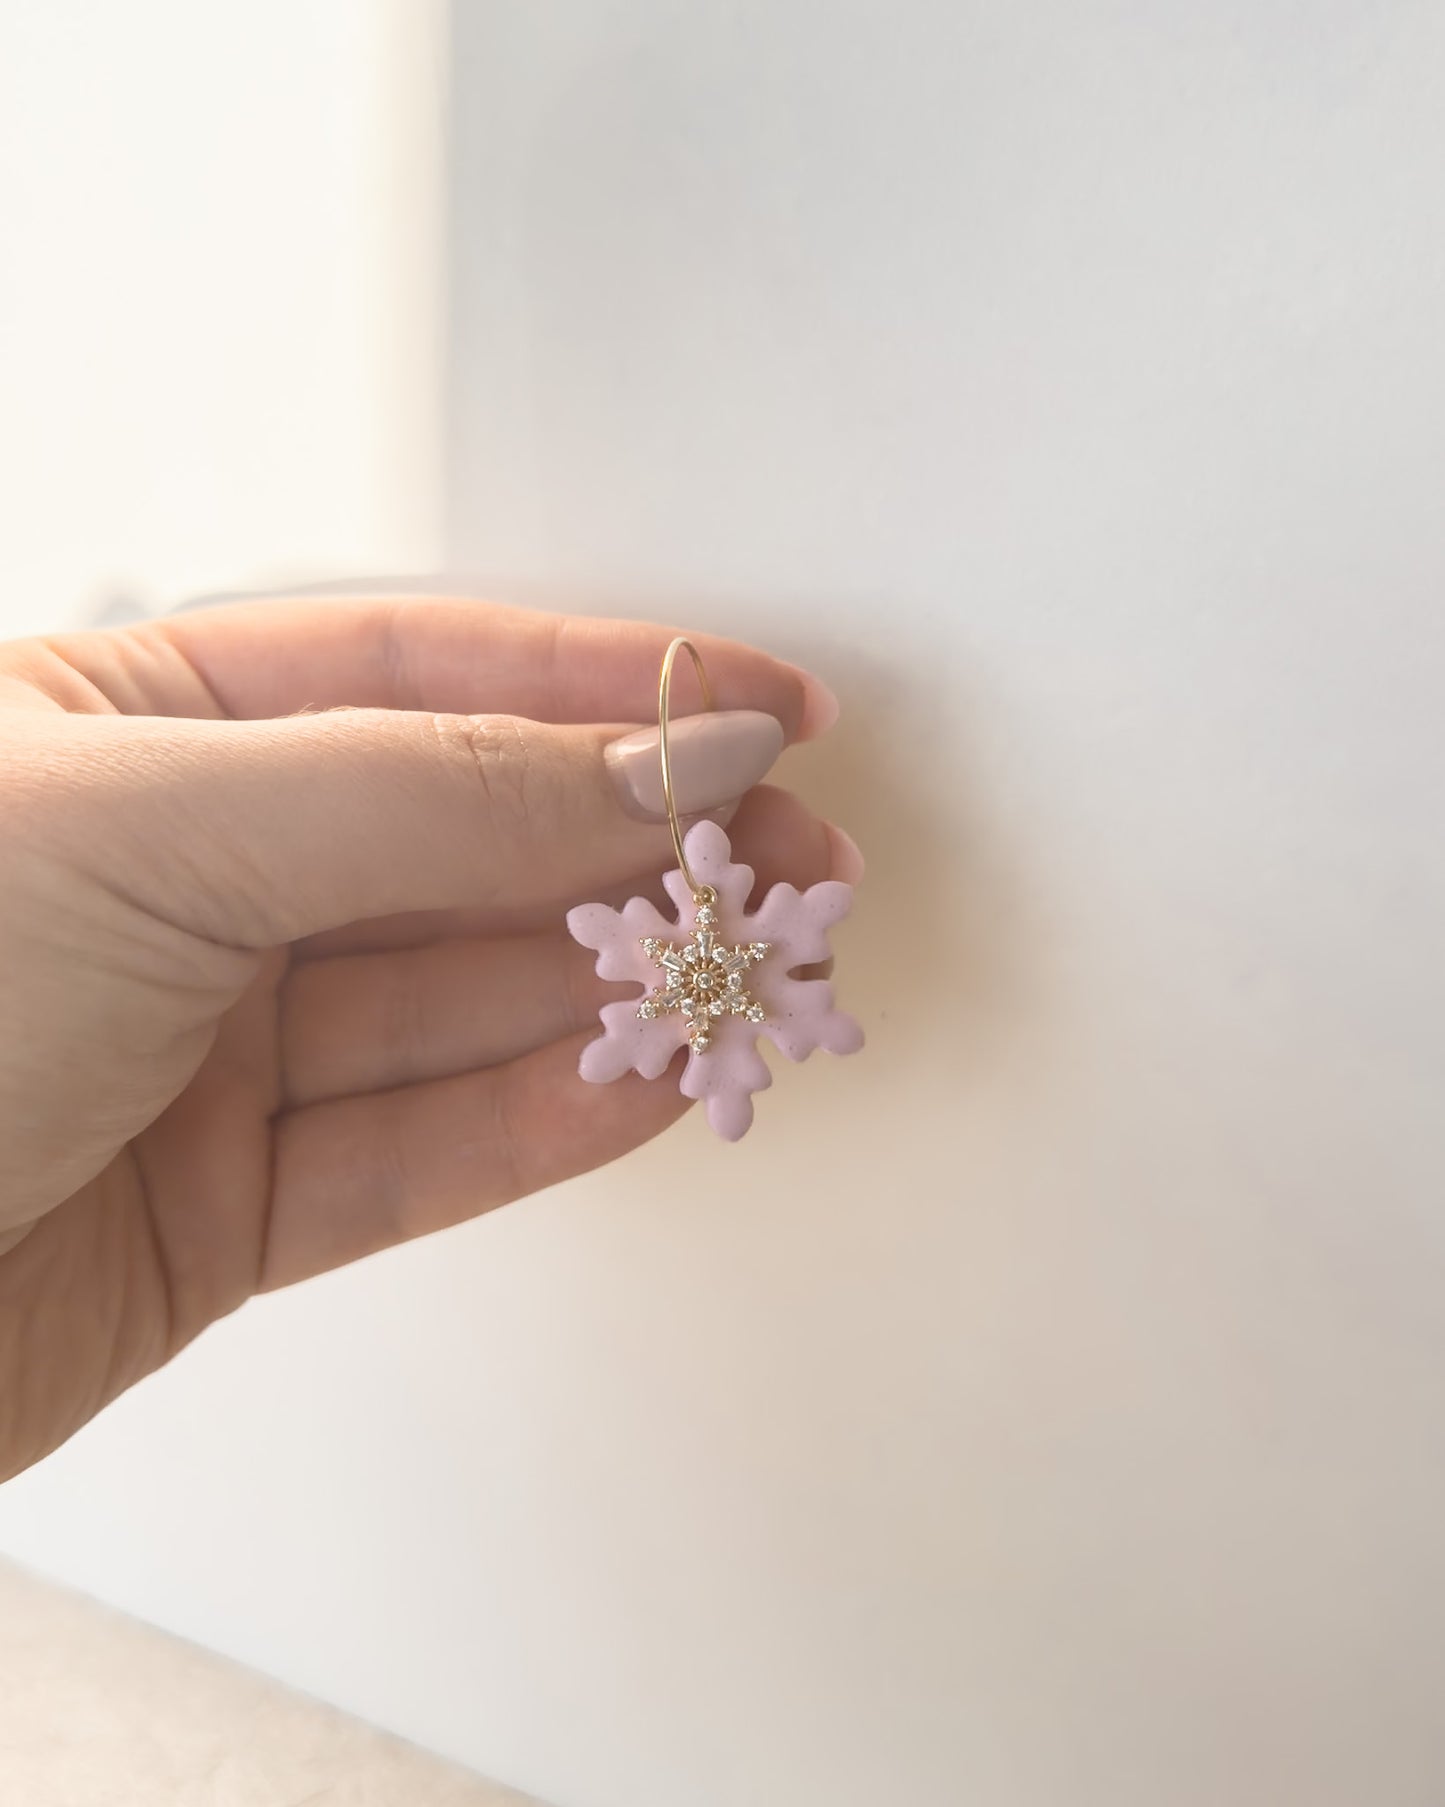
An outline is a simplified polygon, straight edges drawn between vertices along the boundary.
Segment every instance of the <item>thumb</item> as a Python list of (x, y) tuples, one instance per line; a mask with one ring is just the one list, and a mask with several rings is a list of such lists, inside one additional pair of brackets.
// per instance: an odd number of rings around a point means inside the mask
[[(552, 725), (506, 716), (470, 716), (359, 709), (250, 722), (84, 717), (105, 777), (87, 793), (102, 806), (86, 856), (93, 868), (157, 914), (208, 938), (240, 946), (269, 946), (366, 917), (466, 905), (568, 904), (671, 860), (658, 773), (658, 731), (591, 725)], [(684, 717), (670, 729), (675, 794), (684, 815), (716, 810), (734, 801), (766, 774), (783, 747), (783, 729), (773, 717), (751, 710)]]

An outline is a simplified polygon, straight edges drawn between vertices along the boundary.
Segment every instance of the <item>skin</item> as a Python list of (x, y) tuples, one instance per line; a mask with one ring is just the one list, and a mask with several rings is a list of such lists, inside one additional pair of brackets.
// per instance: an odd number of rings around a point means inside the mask
[[(672, 862), (666, 827), (635, 821), (620, 806), (601, 757), (608, 741), (654, 718), (656, 675), (671, 629), (546, 616), (467, 601), (389, 599), (249, 604), (190, 613), (130, 628), (0, 645), (0, 996), (0, 1480), (39, 1460), (118, 1395), (247, 1298), (430, 1232), (612, 1160), (667, 1128), (688, 1106), (669, 1083), (584, 1084), (575, 1069), (599, 1005), (613, 995), (561, 927), (571, 903), (660, 892), (657, 875)], [(760, 891), (782, 876), (802, 886), (831, 875), (834, 843), (826, 826), (785, 793), (761, 786), (727, 814), (738, 855), (757, 870)], [(826, 725), (826, 695), (802, 672), (747, 647), (701, 639), (719, 707), (768, 710), (795, 741)]]

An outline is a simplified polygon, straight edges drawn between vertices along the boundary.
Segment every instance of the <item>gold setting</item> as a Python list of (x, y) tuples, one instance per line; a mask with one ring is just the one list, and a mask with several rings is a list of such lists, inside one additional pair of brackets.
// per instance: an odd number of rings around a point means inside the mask
[(648, 1021), (677, 1011), (687, 1021), (689, 1045), (694, 1053), (703, 1054), (711, 1045), (713, 1023), (727, 1015), (741, 1015), (756, 1025), (764, 1021), (766, 1013), (746, 988), (745, 979), (751, 968), (762, 961), (770, 950), (767, 943), (728, 946), (716, 933), (715, 895), (708, 886), (698, 891), (697, 922), (690, 940), (680, 946), (648, 937), (641, 941), (644, 952), (662, 970), (663, 980), (638, 1007), (638, 1017)]

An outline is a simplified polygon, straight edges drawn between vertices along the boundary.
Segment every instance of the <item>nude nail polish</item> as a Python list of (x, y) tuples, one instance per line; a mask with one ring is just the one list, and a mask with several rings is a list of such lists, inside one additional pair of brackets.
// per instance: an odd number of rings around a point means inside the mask
[(805, 701), (803, 718), (799, 730), (799, 739), (811, 739), (822, 735), (834, 726), (840, 716), (840, 703), (834, 692), (817, 676), (801, 668), (794, 668), (799, 670), (805, 685)]
[[(773, 716), (757, 711), (740, 710), (704, 713), (673, 721), (668, 732), (674, 792), (679, 814), (698, 814), (734, 801), (765, 776), (782, 752), (785, 732)], [(605, 751), (606, 764), (623, 808), (635, 818), (650, 821), (666, 820), (660, 769), (658, 731), (655, 727), (632, 733), (610, 744)]]
[(834, 823), (826, 824), (830, 853), (830, 877), (855, 886), (862, 880), (865, 870), (865, 862), (862, 854), (853, 838)]

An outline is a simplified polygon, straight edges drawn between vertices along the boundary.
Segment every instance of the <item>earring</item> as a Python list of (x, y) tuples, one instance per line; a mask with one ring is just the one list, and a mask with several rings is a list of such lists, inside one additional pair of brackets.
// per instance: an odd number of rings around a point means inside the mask
[(828, 930), (851, 909), (853, 887), (832, 879), (800, 892), (789, 883), (774, 884), (755, 912), (746, 910), (755, 875), (750, 867), (732, 862), (729, 838), (720, 826), (704, 819), (683, 836), (675, 803), (669, 751), (670, 689), (676, 655), (685, 650), (694, 664), (706, 709), (713, 708), (711, 689), (699, 651), (684, 637), (668, 647), (661, 669), (658, 716), (662, 790), (678, 868), (662, 878), (678, 913), (670, 922), (647, 899), (632, 897), (620, 911), (596, 902), (571, 909), (566, 926), (577, 943), (596, 952), (599, 977), (643, 985), (643, 996), (606, 1004), (600, 1011), (603, 1033), (583, 1050), (579, 1071), (585, 1080), (608, 1083), (633, 1070), (648, 1080), (661, 1077), (680, 1045), (691, 1051), (679, 1085), (684, 1096), (705, 1101), (708, 1123), (724, 1140), (737, 1141), (753, 1123), (752, 1095), (773, 1083), (756, 1041), (766, 1037), (785, 1057), (799, 1062), (819, 1047), (840, 1056), (858, 1051), (865, 1039), (857, 1021), (835, 1009), (830, 981), (795, 977), (795, 969), (828, 959)]

